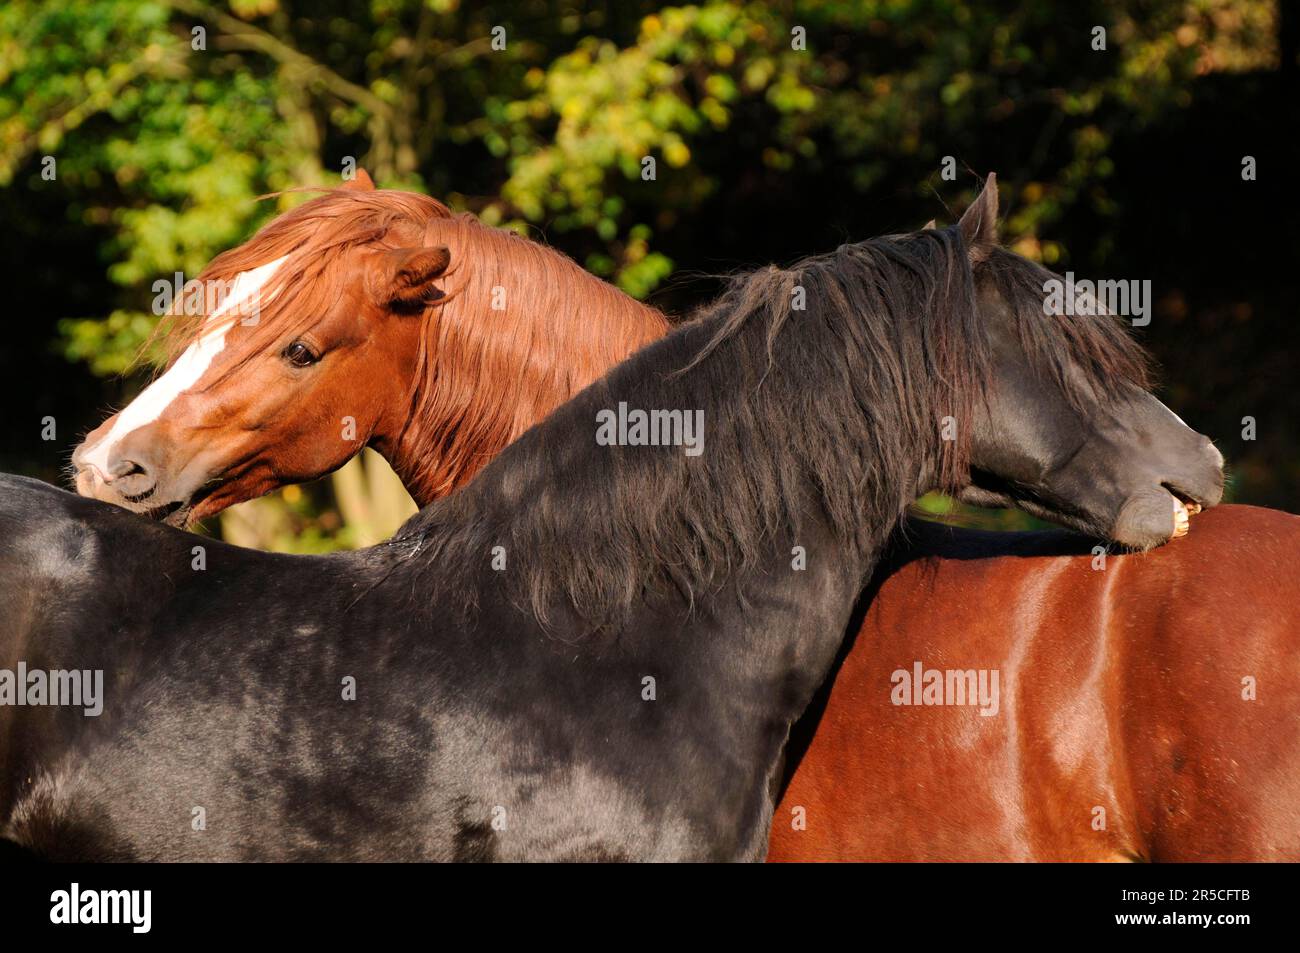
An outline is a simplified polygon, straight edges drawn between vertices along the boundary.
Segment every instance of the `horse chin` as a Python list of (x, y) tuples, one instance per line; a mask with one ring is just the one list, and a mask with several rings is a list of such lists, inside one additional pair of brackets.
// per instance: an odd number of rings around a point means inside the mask
[(188, 516), (191, 510), (191, 506), (188, 502), (174, 501), (148, 508), (136, 510), (143, 516), (151, 520), (175, 527), (184, 528), (188, 521)]
[(148, 517), (169, 526), (185, 530), (205, 517), (221, 511), (233, 501), (215, 502), (213, 498), (220, 487), (220, 484), (209, 483), (182, 500), (177, 500), (157, 506), (144, 512)]
[(958, 494), (958, 498), (969, 504), (990, 507), (1017, 507), (1038, 518), (1093, 536), (1110, 540), (1129, 551), (1147, 551), (1187, 535), (1190, 531), (1191, 517), (1200, 512), (1204, 506), (1199, 500), (1167, 486), (1155, 486), (1128, 499), (1113, 522), (1091, 517), (1081, 512), (1065, 512), (1032, 497), (1027, 497), (996, 485), (997, 481), (984, 475), (980, 485), (969, 485)]
[(192, 505), (188, 504), (178, 504), (168, 513), (161, 518), (161, 522), (167, 525), (180, 529), (185, 529), (189, 524), (192, 511)]
[(1130, 498), (1122, 507), (1109, 536), (1122, 546), (1134, 551), (1147, 551), (1187, 535), (1190, 531), (1192, 516), (1201, 511), (1202, 505), (1199, 501), (1163, 486)]
[(242, 489), (237, 481), (219, 481), (213, 480), (199, 488), (171, 517), (177, 521), (170, 524), (183, 528), (188, 528), (237, 504), (261, 495), (257, 492), (249, 493)]

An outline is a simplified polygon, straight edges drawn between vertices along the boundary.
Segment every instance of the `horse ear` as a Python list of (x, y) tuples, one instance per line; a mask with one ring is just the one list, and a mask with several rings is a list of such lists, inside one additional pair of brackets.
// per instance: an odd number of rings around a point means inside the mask
[(923, 226), (923, 230), (934, 230), (936, 227), (936, 219), (931, 219)]
[(355, 176), (352, 180), (344, 182), (341, 186), (342, 189), (356, 190), (361, 191), (370, 191), (376, 188), (373, 181), (366, 171), (362, 168), (357, 168)]
[(390, 249), (381, 253), (372, 286), (380, 302), (396, 310), (408, 310), (422, 307), (439, 292), (433, 281), (446, 272), (451, 257), (447, 246)]
[(959, 222), (960, 229), (972, 259), (977, 259), (985, 254), (988, 246), (994, 245), (998, 242), (997, 229), (998, 197), (995, 173), (990, 173), (980, 193), (971, 205), (966, 209)]

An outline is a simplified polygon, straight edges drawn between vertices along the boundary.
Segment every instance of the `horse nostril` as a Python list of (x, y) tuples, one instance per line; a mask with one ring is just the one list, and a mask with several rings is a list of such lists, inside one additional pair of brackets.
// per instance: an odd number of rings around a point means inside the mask
[(145, 468), (134, 461), (128, 460), (119, 460), (111, 463), (108, 473), (109, 477), (116, 479), (136, 474), (145, 472)]
[(147, 466), (136, 461), (123, 458), (110, 460), (108, 473), (105, 485), (111, 487), (113, 492), (122, 499), (132, 503), (140, 503), (154, 495), (157, 488), (156, 480)]

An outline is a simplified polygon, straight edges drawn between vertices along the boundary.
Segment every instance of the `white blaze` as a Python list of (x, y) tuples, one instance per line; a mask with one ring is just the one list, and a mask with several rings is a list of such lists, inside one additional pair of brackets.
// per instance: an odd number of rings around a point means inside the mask
[(226, 335), (236, 322), (236, 317), (223, 317), (233, 309), (256, 298), (262, 288), (286, 259), (287, 255), (269, 263), (239, 274), (233, 283), (230, 292), (207, 320), (207, 325), (197, 338), (162, 376), (153, 382), (119, 413), (109, 433), (82, 456), (83, 465), (92, 466), (107, 476), (113, 449), (126, 435), (158, 419), (174, 399), (197, 383), (211, 364), (216, 355), (223, 350)]

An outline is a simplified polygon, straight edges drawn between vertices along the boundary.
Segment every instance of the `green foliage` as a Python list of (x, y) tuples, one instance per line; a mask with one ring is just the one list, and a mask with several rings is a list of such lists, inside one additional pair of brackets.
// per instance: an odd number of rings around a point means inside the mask
[[(792, 11), (769, 4), (725, 1), (659, 10), (643, 19), (634, 43), (621, 47), (611, 39), (589, 36), (545, 70), (527, 74), (528, 96), (510, 101), (489, 100), (487, 110), (495, 125), (487, 140), (493, 153), (511, 159), (501, 197), (530, 221), (546, 220), (558, 231), (591, 230), (603, 246), (597, 270), (615, 275), (626, 291), (641, 295), (664, 275), (660, 264), (646, 271), (651, 224), (684, 222), (729, 179), (737, 132), (768, 168), (805, 180), (833, 165), (852, 168), (851, 186), (865, 194), (895, 168), (913, 169), (912, 191), (921, 196), (937, 185), (935, 173), (944, 154), (957, 154), (993, 123), (1050, 109), (1054, 117), (1019, 170), (1025, 189), (1007, 229), (1024, 254), (1042, 256), (1035, 233), (1085, 197), (1110, 212), (1099, 184), (1113, 172), (1105, 151), (1111, 136), (1102, 119), (1120, 111), (1133, 123), (1185, 99), (1184, 83), (1203, 65), (1206, 43), (1235, 51), (1239, 31), (1259, 43), (1266, 4), (1249, 4), (1250, 31), (1225, 2), (1165, 3), (1131, 13), (1124, 4), (1078, 4), (1064, 18), (1058, 4), (1024, 4), (1010, 14), (994, 5), (947, 2), (797, 3)], [(1091, 23), (1110, 27), (1112, 55), (1093, 53), (1088, 47)], [(643, 156), (656, 156), (665, 168), (651, 188), (639, 181)], [(792, 24), (807, 29), (807, 49), (792, 49)], [(1068, 139), (1073, 150), (1048, 155), (1054, 136)]]
[[(0, 186), (40, 188), (32, 158), (54, 154), (70, 215), (107, 228), (107, 274), (124, 292), (101, 314), (61, 323), (64, 353), (106, 374), (126, 368), (148, 330), (149, 286), (179, 270), (190, 277), (276, 210), (253, 199), (263, 192), (326, 182), (353, 153), (387, 184), (437, 182), (480, 150), (495, 160), (480, 203), (450, 189), (446, 197), (514, 228), (536, 223), (574, 238), (585, 264), (639, 298), (658, 287), (676, 264), (655, 247), (655, 230), (676, 227), (727, 184), (735, 137), (769, 169), (798, 181), (832, 166), (850, 168), (853, 187), (867, 193), (893, 168), (915, 169), (910, 188), (920, 196), (936, 184), (935, 169), (989, 122), (1050, 106), (1064, 152), (1041, 140), (1007, 229), (1022, 251), (1052, 260), (1062, 249), (1038, 244), (1037, 233), (1079, 200), (1106, 208), (1109, 130), (1099, 118), (1121, 109), (1131, 122), (1185, 99), (1184, 83), (1203, 63), (1209, 43), (1232, 65), (1268, 41), (1268, 4), (1205, 0), (1144, 5), (1140, 17), (1125, 4), (1023, 4), (1012, 12), (965, 2), (807, 2), (787, 7), (723, 0), (682, 7), (628, 4), (623, 19), (565, 13), (567, 6), (538, 2), (517, 7), (504, 50), (491, 50), (489, 11), (462, 10), (456, 1), (373, 0), (367, 15), (351, 4), (243, 0), (227, 5), (189, 0), (11, 0), (0, 12)], [(1108, 25), (1111, 55), (1092, 54), (1086, 46), (1091, 23)], [(642, 160), (649, 155), (659, 164), (654, 182), (642, 180)], [(793, 27), (807, 30), (807, 49), (792, 48)], [(192, 49), (195, 27), (206, 31), (204, 49)]]

